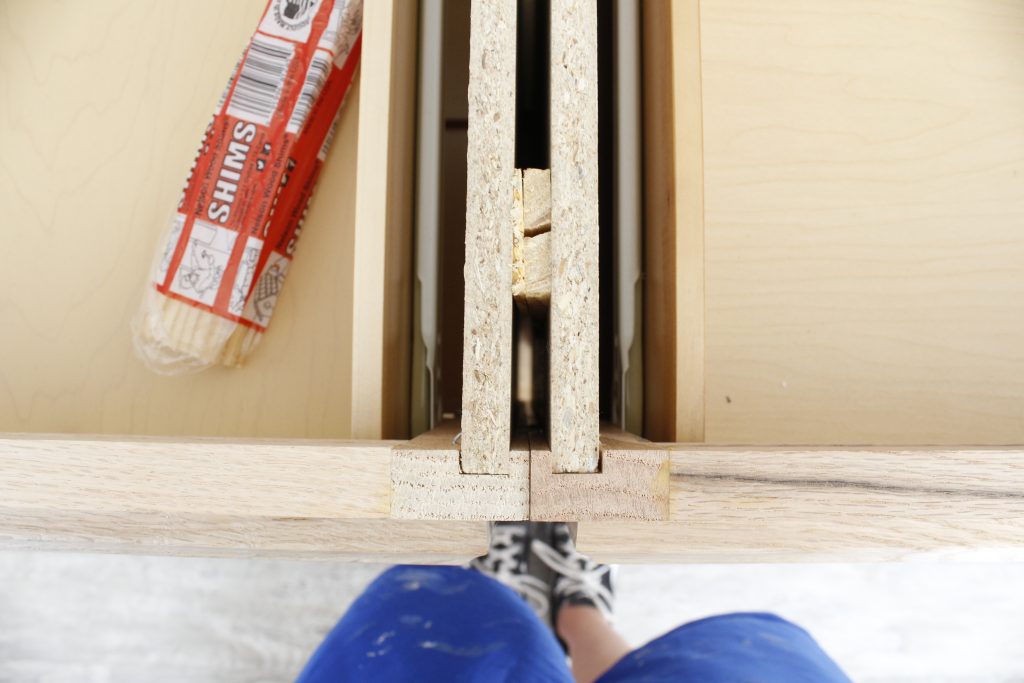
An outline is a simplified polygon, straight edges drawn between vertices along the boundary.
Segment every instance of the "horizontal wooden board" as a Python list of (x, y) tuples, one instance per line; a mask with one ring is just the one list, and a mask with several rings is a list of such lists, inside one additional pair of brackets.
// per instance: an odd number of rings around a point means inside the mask
[(191, 555), (341, 558), (386, 561), (462, 561), (486, 551), (487, 533), (485, 522), (431, 522), (390, 520), (390, 463), (392, 442), (277, 441), (204, 439), (65, 437), (30, 435), (6, 435), (0, 441), (0, 547)]
[(1024, 561), (1024, 448), (764, 448), (671, 446), (670, 521), (639, 523), (620, 522), (580, 523), (578, 547), (606, 561), (717, 562), (889, 561), (916, 558), (1008, 559)]

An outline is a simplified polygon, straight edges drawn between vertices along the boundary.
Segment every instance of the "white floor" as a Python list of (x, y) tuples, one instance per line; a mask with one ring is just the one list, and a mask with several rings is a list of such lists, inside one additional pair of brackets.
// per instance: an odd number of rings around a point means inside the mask
[[(380, 570), (380, 566), (281, 561), (251, 561), (0, 552), (0, 682), (26, 683), (178, 682), (256, 683), (292, 680), (315, 645), (361, 588)], [(835, 565), (623, 566), (619, 573), (619, 625), (630, 640), (638, 644), (683, 621), (732, 610), (771, 610), (805, 625), (857, 682), (1024, 682), (1024, 564), (907, 564), (903, 565)]]

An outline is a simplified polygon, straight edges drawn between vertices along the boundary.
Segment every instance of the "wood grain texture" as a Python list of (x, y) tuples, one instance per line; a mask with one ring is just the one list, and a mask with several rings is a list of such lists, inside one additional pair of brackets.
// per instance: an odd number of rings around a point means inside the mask
[(129, 3), (101, 0), (84, 4), (52, 2), (6, 3), (0, 9), (0, 205), (0, 236), (11, 248), (0, 250), (0, 431), (299, 438), (348, 438), (351, 428), (352, 253), (357, 136), (360, 123), (358, 81), (345, 105), (271, 329), (243, 370), (213, 369), (195, 376), (167, 378), (150, 374), (132, 353), (129, 322), (139, 303), (158, 240), (172, 214), (195, 151), (224, 86), (263, 10), (263, 3), (232, 0), (214, 5), (193, 0), (171, 3)]
[(459, 521), (442, 522), (381, 519), (358, 519), (287, 518), (220, 515), (195, 516), (160, 513), (94, 513), (75, 511), (55, 513), (21, 509), (0, 511), (0, 548), (21, 550), (235, 558), (266, 558), (421, 564), (461, 564), (488, 551), (488, 528), (485, 522)]
[(644, 355), (644, 432), (650, 439), (703, 442), (705, 425), (705, 260), (700, 12), (700, 0), (649, 0), (642, 5), (643, 40), (644, 214), (645, 247), (644, 262)]
[(703, 0), (700, 5), (703, 89), (708, 278), (707, 321), (707, 441), (722, 443), (1014, 444), (1024, 442), (1024, 111), (1024, 4), (994, 0), (946, 0), (934, 3), (789, 0), (768, 5), (748, 0)]
[(415, 147), (417, 1), (411, 0), (378, 0), (364, 3), (364, 49), (362, 59), (363, 83), (359, 144), (353, 272), (354, 287), (351, 397), (352, 401), (351, 437), (364, 439), (403, 438), (410, 435), (411, 283), (413, 162)]
[(617, 430), (603, 429), (601, 438), (600, 471), (591, 473), (555, 473), (552, 452), (542, 440), (531, 440), (530, 459), (530, 519), (540, 521), (613, 520), (667, 520), (669, 515), (669, 471), (668, 452), (649, 442), (642, 441)]
[(475, 556), (486, 541), (486, 528), (483, 524), (446, 526), (390, 521), (390, 463), (392, 442), (277, 441), (206, 439), (67, 437), (40, 435), (5, 435), (0, 443), (0, 547), (188, 555), (312, 557), (362, 559), (415, 559), (419, 553), (432, 560), (445, 561)]
[(523, 182), (523, 196), (524, 232), (527, 237), (551, 231), (551, 169), (542, 169), (528, 168), (522, 170)]
[(509, 474), (511, 391), (512, 287), (512, 240), (517, 218), (515, 192), (521, 181), (514, 164), (516, 29), (516, 0), (473, 0), (471, 10), (466, 222), (465, 245), (465, 292), (464, 303), (461, 465), (464, 472), (479, 474)]
[(523, 169), (518, 171), (522, 180), (518, 180), (514, 209), (516, 217), (512, 243), (512, 294), (515, 301), (538, 307), (537, 312), (548, 309), (550, 302), (552, 264), (551, 257), (551, 218), (550, 169)]
[(551, 0), (550, 95), (551, 139), (551, 258), (552, 264), (549, 360), (550, 368), (549, 410), (550, 416), (549, 434), (555, 469), (559, 472), (594, 472), (599, 460), (599, 286), (597, 21), (596, 0)]
[(457, 422), (448, 422), (409, 441), (395, 445), (392, 452), (391, 469), (391, 516), (396, 519), (439, 520), (524, 520), (530, 518), (530, 471), (531, 455), (529, 442), (514, 438), (508, 455), (508, 474), (502, 475), (463, 473), (460, 468), (459, 451), (454, 439), (458, 431)]
[(892, 561), (915, 558), (1024, 560), (1024, 450), (1018, 448), (774, 448), (704, 447), (661, 443), (671, 450), (671, 521), (647, 523), (604, 522), (579, 526), (578, 546), (606, 561), (715, 562)]

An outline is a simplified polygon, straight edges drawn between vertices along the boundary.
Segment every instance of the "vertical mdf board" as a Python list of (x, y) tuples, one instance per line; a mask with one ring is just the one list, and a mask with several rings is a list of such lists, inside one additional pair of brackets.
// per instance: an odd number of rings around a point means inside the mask
[(599, 463), (599, 432), (598, 165), (597, 0), (551, 0), (550, 100), (551, 124), (551, 293), (549, 358), (550, 368), (550, 444), (556, 472), (594, 472)]
[[(196, 375), (168, 378), (151, 374), (132, 354), (129, 323), (138, 305), (159, 240), (171, 216), (205, 128), (233, 68), (263, 11), (264, 3), (239, 0), (220, 2), (128, 3), (100, 0), (58, 7), (35, 3), (5, 3), (0, 29), (0, 197), (0, 237), (7, 246), (0, 253), (0, 431), (127, 434), (339, 438), (351, 436), (353, 285), (357, 139), (363, 122), (380, 119), (380, 109), (360, 117), (361, 87), (374, 79), (358, 78), (348, 96), (270, 329), (243, 369), (212, 369)], [(364, 60), (372, 61), (380, 41), (363, 41)], [(384, 280), (358, 286), (357, 296), (381, 288)], [(383, 3), (373, 0), (366, 3), (371, 23)], [(376, 374), (370, 380), (379, 388), (384, 378)]]
[(463, 369), (461, 468), (466, 473), (509, 474), (511, 395), (512, 278), (511, 273), (515, 182), (517, 175), (514, 165), (516, 16), (516, 0), (474, 0), (471, 7), (470, 72), (468, 95), (468, 133)]
[(411, 305), (411, 272), (413, 161), (415, 145), (417, 2), (410, 0), (369, 0), (364, 7), (361, 117), (355, 226), (353, 277), (352, 410), (351, 434), (355, 439), (400, 438), (409, 436)]
[(702, 81), (707, 280), (706, 440), (723, 443), (1003, 444), (1024, 442), (1024, 17), (1024, 4), (991, 0), (955, 0), (939, 3), (791, 0), (769, 4), (743, 0), (701, 0), (699, 21)]

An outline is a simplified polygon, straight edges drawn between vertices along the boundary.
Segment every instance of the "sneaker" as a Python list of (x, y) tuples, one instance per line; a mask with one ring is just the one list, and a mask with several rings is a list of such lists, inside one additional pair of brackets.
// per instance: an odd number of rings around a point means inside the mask
[(507, 586), (520, 595), (543, 622), (550, 623), (550, 585), (541, 578), (530, 573), (531, 524), (527, 522), (492, 522), (490, 528), (490, 544), (488, 553), (470, 561), (468, 567), (488, 576)]
[(555, 577), (551, 585), (550, 612), (552, 625), (556, 624), (557, 614), (562, 605), (587, 605), (597, 608), (607, 621), (611, 622), (614, 599), (612, 584), (612, 566), (598, 563), (577, 552), (568, 523), (548, 523), (548, 532), (546, 540), (536, 531), (531, 545), (533, 553), (554, 572)]

